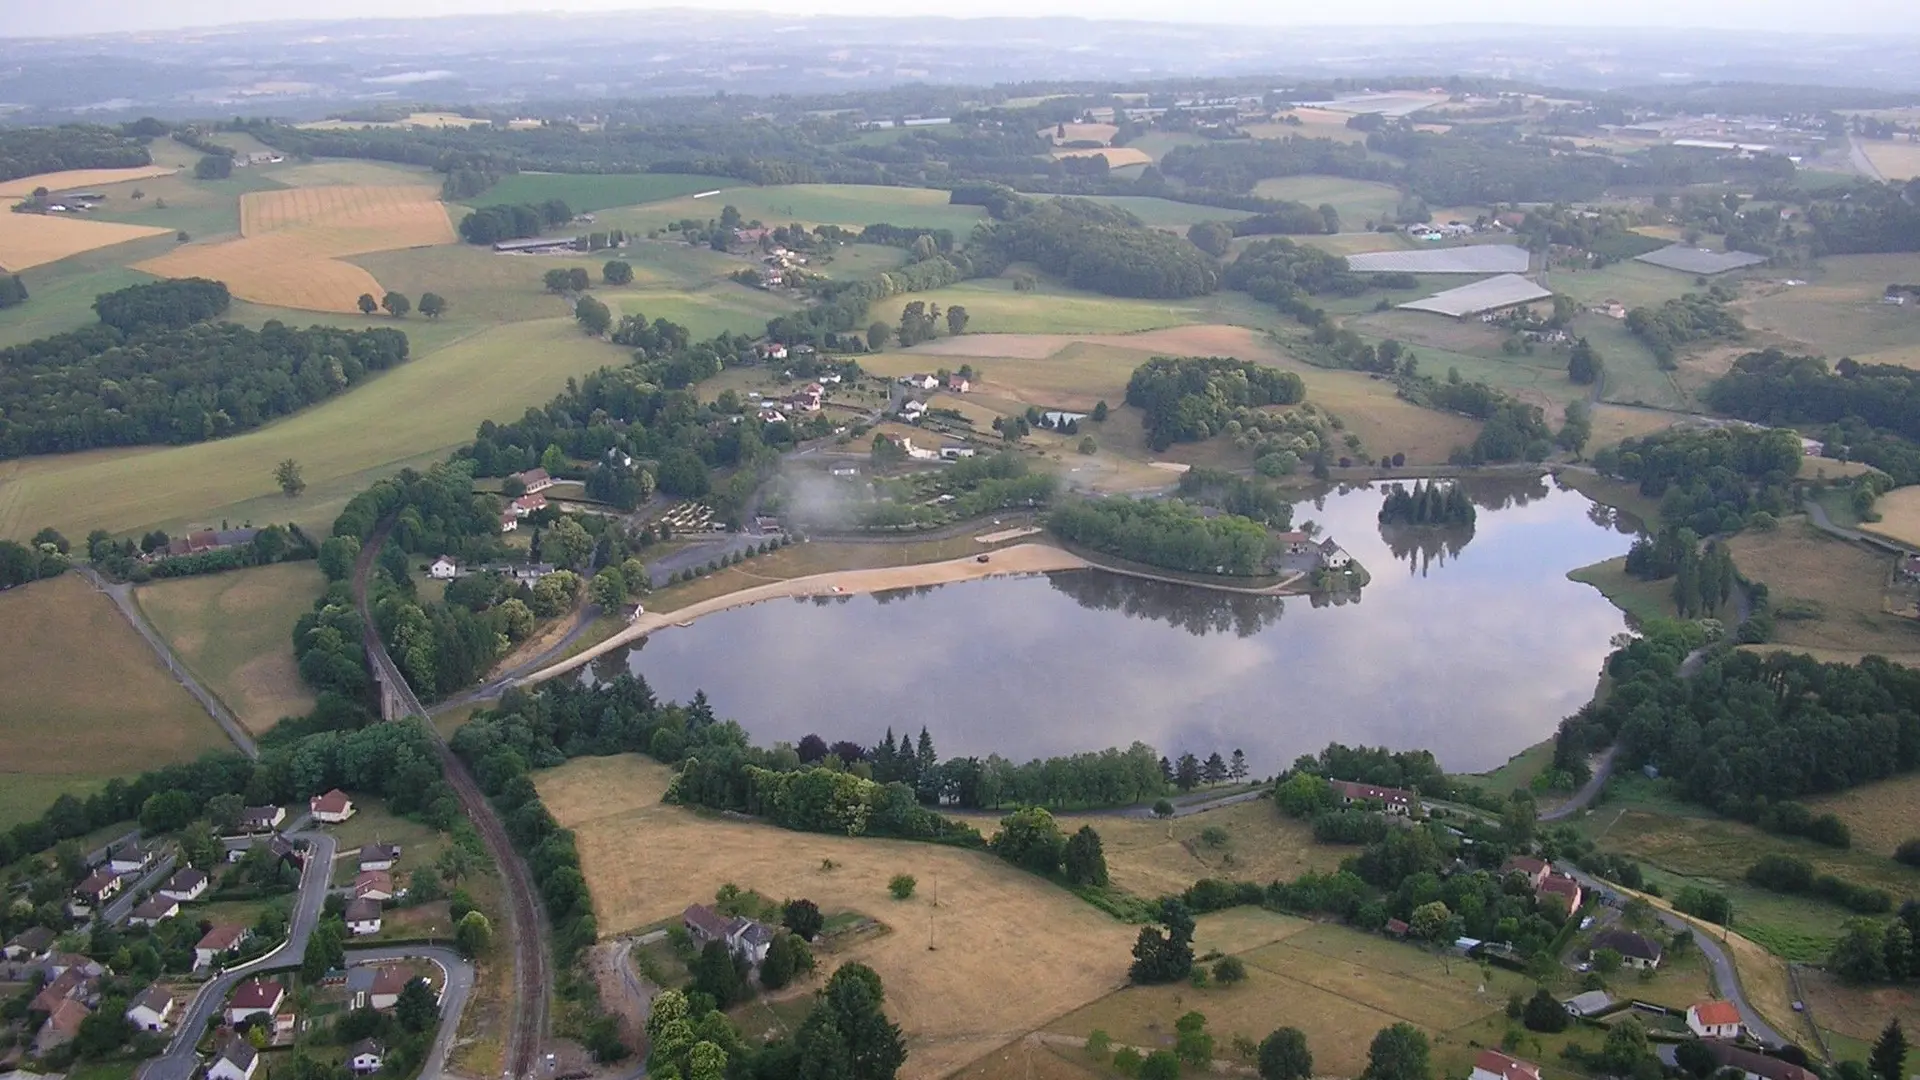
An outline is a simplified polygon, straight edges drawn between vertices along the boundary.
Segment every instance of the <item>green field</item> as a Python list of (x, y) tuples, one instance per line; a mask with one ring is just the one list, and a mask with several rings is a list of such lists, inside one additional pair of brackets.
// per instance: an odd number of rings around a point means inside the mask
[(1920, 368), (1920, 304), (1896, 306), (1879, 303), (1886, 284), (1907, 281), (1912, 275), (1912, 256), (1864, 255), (1824, 257), (1808, 275), (1809, 284), (1791, 287), (1762, 287), (1759, 294), (1740, 303), (1744, 320), (1753, 328), (1806, 344), (1808, 350), (1835, 360), (1846, 355), (1864, 363), (1884, 363)]
[(1223, 323), (1265, 328), (1279, 324), (1283, 317), (1272, 308), (1239, 293), (1222, 293), (1182, 300), (1152, 300), (1108, 297), (1043, 283), (1034, 292), (1016, 293), (1009, 277), (969, 281), (936, 291), (893, 298), (873, 306), (870, 319), (897, 324), (902, 307), (915, 300), (939, 304), (944, 309), (958, 304), (969, 311), (968, 333), (1125, 333), (1164, 327), (1208, 323)]
[(1254, 194), (1264, 197), (1296, 201), (1315, 207), (1325, 204), (1333, 204), (1340, 217), (1343, 231), (1360, 231), (1370, 224), (1390, 221), (1401, 199), (1400, 191), (1391, 184), (1318, 175), (1301, 175), (1263, 180), (1254, 187)]
[(1558, 293), (1568, 295), (1584, 307), (1608, 300), (1616, 300), (1630, 308), (1658, 304), (1666, 300), (1697, 289), (1692, 276), (1637, 261), (1626, 260), (1595, 270), (1554, 270), (1548, 286)]
[(1233, 221), (1252, 216), (1250, 212), (1180, 202), (1156, 197), (1142, 196), (1089, 196), (1090, 200), (1126, 209), (1150, 227), (1184, 230), (1193, 224), (1204, 221)]
[(1200, 136), (1182, 133), (1151, 131), (1130, 140), (1127, 145), (1148, 154), (1157, 161), (1173, 149), (1182, 146), (1201, 145), (1209, 141)]
[[(558, 392), (567, 378), (626, 361), (626, 350), (584, 337), (569, 318), (561, 317), (475, 329), (344, 395), (263, 428), (228, 439), (186, 446), (114, 449), (0, 462), (0, 536), (24, 537), (48, 523), (75, 537), (99, 527), (118, 533), (157, 527), (292, 520), (324, 533), (347, 499), (375, 479), (404, 465), (423, 466), (470, 439), (482, 418), (511, 419)], [(301, 462), (309, 488), (294, 500), (280, 494), (271, 476), (273, 464), (289, 456)], [(428, 325), (416, 319), (407, 321), (410, 330)]]
[(1604, 401), (1680, 410), (1691, 409), (1690, 397), (1675, 380), (1671, 372), (1663, 371), (1647, 346), (1626, 328), (1625, 321), (1583, 312), (1572, 323), (1571, 332), (1586, 339), (1599, 353), (1605, 366)]
[(231, 747), (223, 733), (193, 698), (175, 682), (146, 643), (107, 598), (73, 572), (58, 578), (0, 592), (0, 626), (8, 626), (7, 647), (0, 650), (0, 683), (9, 691), (0, 697), (0, 739), (9, 750), (0, 764), (0, 827), (36, 816), (61, 792), (91, 793), (109, 778)]
[(1592, 586), (1617, 607), (1640, 622), (1658, 618), (1676, 618), (1676, 610), (1672, 595), (1672, 584), (1665, 581), (1645, 581), (1625, 574), (1625, 557), (1619, 557), (1569, 571), (1566, 576), (1571, 580)]
[(535, 203), (557, 198), (577, 213), (649, 203), (738, 185), (740, 181), (730, 178), (688, 174), (654, 173), (628, 174), (566, 174), (523, 172), (504, 177), (482, 194), (466, 201), (471, 205)]
[(193, 577), (155, 581), (137, 588), (136, 601), (183, 662), (208, 686), (251, 731), (263, 732), (285, 716), (306, 714), (314, 704), (313, 695), (301, 680), (294, 660), (291, 630), (302, 614), (307, 613), (324, 589), (324, 580), (313, 561), (301, 561)]
[(807, 269), (838, 279), (856, 279), (870, 276), (896, 268), (905, 263), (909, 255), (905, 249), (872, 244), (851, 244), (830, 249), (830, 261), (822, 262), (816, 257)]
[(76, 329), (96, 321), (92, 305), (98, 294), (154, 280), (150, 275), (127, 268), (130, 263), (164, 252), (175, 245), (168, 237), (154, 237), (87, 252), (22, 272), (20, 276), (29, 292), (30, 302), (0, 311), (0, 348)]
[[(240, 234), (239, 198), (244, 193), (280, 189), (287, 186), (275, 180), (267, 169), (237, 169), (226, 180), (197, 180), (187, 170), (168, 176), (105, 186), (97, 189), (108, 198), (92, 216), (105, 220), (186, 231), (196, 241)], [(180, 164), (189, 170), (200, 155), (194, 150), (183, 156), (162, 147), (171, 140), (156, 140), (154, 154), (157, 165)], [(133, 200), (132, 192), (143, 191), (144, 199)]]
[(676, 198), (643, 206), (610, 210), (597, 216), (599, 228), (622, 228), (642, 235), (688, 218), (703, 222), (718, 218), (724, 206), (733, 204), (746, 220), (759, 220), (768, 225), (799, 223), (806, 225), (833, 224), (852, 229), (875, 223), (951, 229), (957, 237), (964, 237), (975, 224), (987, 218), (981, 207), (950, 205), (948, 191), (882, 186), (810, 184), (774, 187), (732, 187), (706, 199)]
[(767, 321), (799, 309), (800, 304), (789, 298), (730, 282), (722, 282), (698, 289), (607, 289), (595, 294), (612, 309), (616, 316), (642, 315), (650, 321), (663, 318), (688, 328), (694, 340), (703, 340), (724, 332), (757, 336), (765, 333)]

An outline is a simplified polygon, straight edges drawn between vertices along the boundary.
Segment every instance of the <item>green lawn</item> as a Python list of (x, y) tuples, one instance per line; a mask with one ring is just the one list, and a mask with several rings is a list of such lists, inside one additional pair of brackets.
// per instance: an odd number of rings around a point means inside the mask
[(1369, 224), (1390, 221), (1401, 199), (1400, 191), (1391, 184), (1319, 175), (1302, 175), (1263, 180), (1255, 185), (1254, 194), (1264, 197), (1296, 201), (1315, 207), (1324, 204), (1334, 205), (1345, 231), (1360, 231)]
[(326, 827), (335, 835), (337, 856), (332, 878), (335, 885), (351, 884), (358, 871), (357, 852), (363, 845), (371, 843), (398, 844), (402, 849), (401, 858), (394, 869), (397, 884), (403, 884), (415, 870), (429, 868), (451, 842), (448, 836), (422, 823), (392, 814), (378, 798), (355, 798), (356, 812), (347, 822)]
[(188, 667), (253, 731), (264, 731), (285, 716), (307, 714), (314, 705), (313, 695), (300, 678), (293, 655), (291, 630), (324, 590), (324, 579), (313, 561), (301, 561), (193, 577), (154, 581), (138, 588), (135, 595), (143, 611)]
[(1252, 216), (1250, 212), (1179, 202), (1150, 196), (1090, 196), (1091, 200), (1127, 209), (1146, 224), (1155, 227), (1184, 229), (1195, 223), (1203, 221), (1233, 221)]
[(876, 223), (951, 229), (960, 238), (987, 216), (981, 207), (951, 205), (949, 193), (943, 190), (879, 186), (810, 184), (772, 187), (733, 187), (706, 199), (676, 198), (641, 206), (611, 210), (598, 215), (600, 227), (625, 229), (643, 234), (687, 218), (703, 222), (718, 218), (724, 206), (733, 204), (745, 219), (775, 225), (795, 222), (807, 225), (834, 224), (850, 229)]
[(595, 295), (612, 309), (617, 318), (629, 314), (644, 315), (649, 321), (662, 318), (686, 327), (696, 341), (710, 338), (722, 332), (758, 335), (765, 333), (767, 321), (799, 309), (798, 301), (731, 282), (719, 282), (697, 290), (630, 288), (596, 290)]
[(859, 279), (897, 268), (907, 260), (909, 254), (905, 249), (872, 244), (852, 244), (831, 249), (829, 261), (821, 262), (816, 258), (808, 269), (836, 279)]
[(1181, 300), (1151, 300), (1108, 297), (1043, 282), (1034, 292), (1015, 292), (1011, 278), (972, 280), (945, 289), (893, 298), (873, 306), (870, 319), (897, 323), (904, 304), (916, 300), (938, 303), (943, 309), (958, 304), (969, 311), (968, 333), (1125, 333), (1171, 326), (1220, 323), (1267, 328), (1285, 321), (1278, 311), (1241, 293), (1222, 293)]
[(170, 250), (176, 243), (171, 237), (150, 237), (87, 252), (22, 272), (20, 276), (31, 297), (27, 303), (0, 311), (0, 348), (78, 329), (94, 322), (93, 301), (102, 293), (155, 280), (151, 275), (127, 268), (129, 264)]
[(1617, 607), (1642, 623), (1652, 618), (1676, 618), (1671, 581), (1645, 581), (1625, 574), (1625, 557), (1619, 557), (1569, 571), (1566, 576), (1571, 580), (1592, 586)]
[(1616, 300), (1629, 307), (1656, 305), (1666, 300), (1697, 289), (1691, 275), (1626, 259), (1596, 270), (1554, 270), (1551, 276), (1551, 288), (1556, 292), (1570, 296), (1584, 306), (1595, 304), (1608, 300)]
[(1606, 372), (1603, 401), (1681, 410), (1691, 409), (1690, 399), (1670, 373), (1661, 369), (1652, 353), (1640, 339), (1627, 330), (1624, 321), (1584, 312), (1575, 318), (1570, 331), (1589, 341), (1600, 354)]
[(504, 177), (480, 195), (466, 201), (472, 205), (535, 203), (557, 198), (577, 213), (649, 203), (728, 187), (740, 183), (736, 179), (703, 175), (660, 173), (621, 174), (566, 174), (522, 172)]

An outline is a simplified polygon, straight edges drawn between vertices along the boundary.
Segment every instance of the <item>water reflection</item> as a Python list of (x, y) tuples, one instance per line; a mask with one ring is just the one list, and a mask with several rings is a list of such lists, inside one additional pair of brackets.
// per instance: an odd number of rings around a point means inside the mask
[(1254, 597), (1083, 571), (897, 591), (883, 598), (845, 595), (735, 609), (657, 633), (640, 648), (599, 661), (591, 670), (601, 678), (623, 664), (647, 677), (660, 695), (684, 700), (704, 688), (719, 714), (738, 720), (761, 742), (796, 741), (808, 732), (870, 744), (884, 730), (930, 729), (942, 755), (1046, 756), (1144, 741), (1170, 755), (1246, 748), (1257, 772), (1270, 773), (1331, 740), (1433, 749), (1449, 769), (1488, 768), (1543, 737), (1590, 697), (1611, 637), (1626, 628), (1622, 615), (1594, 591), (1564, 578), (1569, 569), (1625, 553), (1630, 541), (1619, 515), (1600, 514), (1578, 493), (1531, 478), (1471, 489), (1482, 509), (1471, 543), (1411, 555), (1432, 571), (1423, 577), (1391, 572), (1402, 550), (1380, 534), (1378, 488), (1335, 489), (1296, 509), (1296, 520), (1310, 519), (1374, 573), (1364, 603)]
[(1472, 524), (1442, 527), (1381, 524), (1380, 534), (1394, 558), (1408, 563), (1411, 573), (1425, 578), (1433, 567), (1446, 565), (1449, 559), (1457, 558), (1474, 536), (1475, 528)]

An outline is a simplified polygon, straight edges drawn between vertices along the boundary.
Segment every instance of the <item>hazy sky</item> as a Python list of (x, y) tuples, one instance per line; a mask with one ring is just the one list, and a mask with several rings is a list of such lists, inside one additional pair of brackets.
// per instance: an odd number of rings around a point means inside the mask
[(1523, 0), (1376, 0), (1350, 5), (1301, 0), (1188, 0), (1175, 6), (1156, 0), (973, 0), (958, 6), (947, 0), (689, 0), (669, 5), (619, 0), (176, 0), (130, 5), (121, 0), (65, 0), (59, 3), (0, 0), (0, 37), (155, 29), (280, 19), (421, 16), (537, 10), (604, 11), (668, 6), (714, 9), (776, 10), (783, 14), (941, 15), (1082, 15), (1087, 17), (1274, 24), (1388, 25), (1486, 23), (1678, 27), (1685, 26), (1844, 32), (1879, 32), (1909, 25), (1910, 8), (1901, 0), (1845, 0), (1821, 5), (1789, 0), (1614, 0), (1602, 7)]

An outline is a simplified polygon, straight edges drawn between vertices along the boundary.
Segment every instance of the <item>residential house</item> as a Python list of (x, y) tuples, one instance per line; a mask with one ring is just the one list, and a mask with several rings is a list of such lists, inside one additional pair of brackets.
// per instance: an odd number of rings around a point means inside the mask
[(787, 421), (786, 415), (776, 408), (768, 406), (760, 409), (755, 416), (761, 423), (783, 423)]
[(1824, 457), (1825, 447), (1822, 441), (1800, 436), (1799, 440), (1804, 457), (1817, 458)]
[(1613, 1001), (1605, 991), (1591, 990), (1582, 993), (1564, 1002), (1564, 1006), (1570, 1015), (1583, 1018), (1590, 1018), (1603, 1014), (1613, 1007)]
[(1528, 856), (1514, 856), (1507, 859), (1501, 869), (1502, 877), (1519, 873), (1526, 878), (1530, 890), (1537, 891), (1546, 880), (1552, 871), (1551, 865), (1544, 860)]
[(1410, 814), (1418, 804), (1417, 796), (1406, 790), (1372, 785), (1350, 781), (1334, 779), (1329, 782), (1335, 794), (1344, 804), (1365, 803), (1381, 803), (1389, 814)]
[(522, 472), (513, 474), (512, 479), (516, 480), (522, 485), (524, 493), (531, 494), (540, 492), (552, 486), (554, 481), (545, 469), (536, 467)]
[(1476, 1059), (1468, 1080), (1541, 1080), (1540, 1070), (1537, 1065), (1510, 1056), (1497, 1050), (1489, 1048), (1481, 1050)]
[(244, 807), (237, 821), (238, 830), (246, 832), (263, 832), (270, 831), (278, 827), (284, 822), (286, 815), (285, 808), (277, 805)]
[(763, 359), (783, 361), (788, 358), (788, 350), (786, 345), (775, 342), (771, 342), (758, 347)]
[(406, 967), (399, 965), (385, 965), (377, 968), (367, 998), (367, 1004), (373, 1008), (382, 1011), (394, 1008), (401, 992), (414, 976)]
[(154, 862), (154, 856), (151, 851), (143, 848), (137, 843), (125, 843), (109, 848), (106, 868), (116, 875), (127, 875), (141, 872), (149, 868)]
[(379, 901), (369, 898), (349, 900), (344, 911), (344, 920), (351, 934), (355, 936), (361, 936), (379, 933), (382, 927), (382, 907)]
[(1404, 938), (1410, 933), (1410, 925), (1406, 922), (1397, 918), (1389, 918), (1384, 926), (1385, 933), (1396, 938)]
[(228, 1025), (238, 1025), (254, 1014), (263, 1013), (271, 1016), (277, 1013), (286, 998), (285, 988), (278, 981), (257, 978), (244, 981), (236, 988), (225, 1012)]
[(1610, 929), (1595, 934), (1589, 946), (1589, 953), (1602, 949), (1609, 949), (1621, 955), (1624, 966), (1640, 970), (1650, 970), (1658, 967), (1662, 959), (1663, 951), (1659, 943), (1636, 932)]
[(248, 927), (237, 925), (216, 925), (195, 945), (196, 967), (209, 967), (222, 958), (234, 952), (252, 935)]
[(209, 879), (207, 874), (197, 869), (189, 867), (175, 872), (158, 890), (160, 895), (168, 896), (182, 903), (193, 901), (205, 893), (209, 885)]
[(925, 403), (917, 400), (909, 400), (903, 404), (900, 410), (901, 417), (909, 422), (917, 422), (924, 417), (928, 407)]
[(151, 927), (179, 914), (180, 906), (178, 900), (162, 892), (155, 892), (134, 908), (129, 917), (131, 925)]
[(258, 1053), (245, 1038), (235, 1035), (227, 1038), (207, 1069), (207, 1080), (251, 1080), (258, 1065)]
[(95, 871), (75, 887), (74, 896), (78, 905), (89, 910), (96, 908), (120, 892), (122, 886), (120, 876), (107, 869), (103, 868)]
[(1319, 543), (1318, 548), (1323, 566), (1332, 570), (1344, 570), (1350, 567), (1352, 562), (1351, 556), (1342, 549), (1330, 538)]
[(1279, 533), (1276, 539), (1281, 546), (1281, 550), (1285, 555), (1294, 556), (1304, 556), (1312, 554), (1315, 548), (1310, 536), (1306, 532), (1294, 531)]
[(434, 580), (452, 580), (458, 576), (458, 565), (456, 560), (449, 556), (441, 555), (428, 566), (428, 577)]
[(134, 998), (125, 1014), (127, 1021), (137, 1030), (145, 1032), (158, 1032), (165, 1029), (174, 1011), (176, 1004), (174, 997), (156, 984), (148, 988)]
[(384, 1053), (384, 1046), (370, 1039), (364, 1039), (351, 1045), (348, 1050), (347, 1062), (350, 1069), (357, 1075), (365, 1075), (377, 1072), (382, 1068)]
[(82, 955), (73, 953), (53, 953), (42, 966), (47, 977), (52, 980), (70, 971), (76, 972), (79, 977), (95, 981), (108, 973), (105, 966)]
[(1737, 1007), (1730, 1001), (1712, 1000), (1694, 1004), (1689, 1007), (1686, 1014), (1686, 1022), (1689, 1029), (1696, 1036), (1703, 1039), (1737, 1039), (1741, 1034), (1742, 1020)]
[(251, 543), (260, 530), (252, 528), (190, 531), (187, 536), (171, 539), (165, 552), (169, 556), (183, 556), (209, 552)]
[(1536, 890), (1536, 900), (1543, 902), (1550, 898), (1565, 905), (1566, 911), (1570, 914), (1579, 910), (1583, 897), (1582, 888), (1576, 880), (1569, 876), (1555, 872), (1548, 875)]
[(310, 814), (315, 821), (326, 823), (340, 823), (349, 819), (355, 813), (355, 807), (347, 794), (336, 788), (322, 795), (311, 797), (310, 802)]
[(1744, 1049), (1720, 1040), (1704, 1040), (1703, 1044), (1712, 1056), (1719, 1069), (1734, 1068), (1742, 1072), (1747, 1080), (1817, 1080), (1817, 1075), (1807, 1069), (1784, 1060)]
[(50, 954), (57, 935), (52, 930), (41, 925), (20, 932), (4, 945), (4, 957), (9, 960), (31, 962), (44, 961)]
[(940, 457), (944, 460), (957, 460), (965, 458), (970, 458), (976, 455), (975, 449), (971, 447), (956, 445), (954, 446), (944, 446), (939, 450)]
[(347, 993), (347, 1008), (356, 1009), (367, 1007), (369, 997), (376, 977), (380, 969), (373, 965), (356, 965), (345, 970), (343, 982)]
[(354, 899), (366, 899), (384, 902), (393, 899), (396, 894), (396, 889), (391, 872), (377, 870), (370, 870), (359, 873), (352, 886)]
[(970, 380), (958, 374), (952, 374), (947, 378), (946, 388), (949, 392), (963, 394), (969, 392), (971, 388)]
[(836, 465), (829, 469), (830, 476), (844, 478), (858, 477), (859, 473), (859, 467), (851, 465)]
[(519, 518), (509, 509), (502, 512), (500, 520), (500, 530), (502, 533), (516, 531), (519, 525)]
[(538, 494), (527, 494), (514, 499), (508, 509), (518, 518), (526, 518), (537, 512), (546, 508), (548, 504), (544, 495)]
[(97, 993), (97, 978), (88, 975), (80, 967), (70, 967), (63, 970), (44, 986), (29, 1002), (29, 1011), (51, 1014), (57, 1010), (62, 1003), (69, 1001), (85, 1002), (94, 999)]
[(929, 374), (917, 373), (903, 377), (900, 381), (904, 385), (923, 390), (933, 390), (940, 385), (939, 380), (935, 375)]
[(608, 448), (604, 458), (610, 466), (626, 469), (632, 469), (634, 459), (631, 454), (617, 447)]
[(91, 1013), (91, 1009), (76, 998), (61, 1001), (51, 1013), (36, 1038), (34, 1045), (37, 1052), (43, 1054), (72, 1040), (79, 1034), (82, 1024)]
[(821, 384), (815, 382), (807, 385), (790, 396), (788, 400), (789, 407), (797, 411), (807, 412), (818, 411), (822, 405), (824, 390)]
[(381, 843), (369, 843), (360, 849), (358, 867), (359, 871), (391, 870), (401, 856), (401, 846)]
[(757, 921), (739, 916), (730, 919), (708, 906), (696, 904), (687, 908), (683, 914), (683, 926), (698, 943), (723, 942), (731, 952), (746, 959), (751, 965), (758, 965), (765, 957), (773, 936), (772, 930)]

